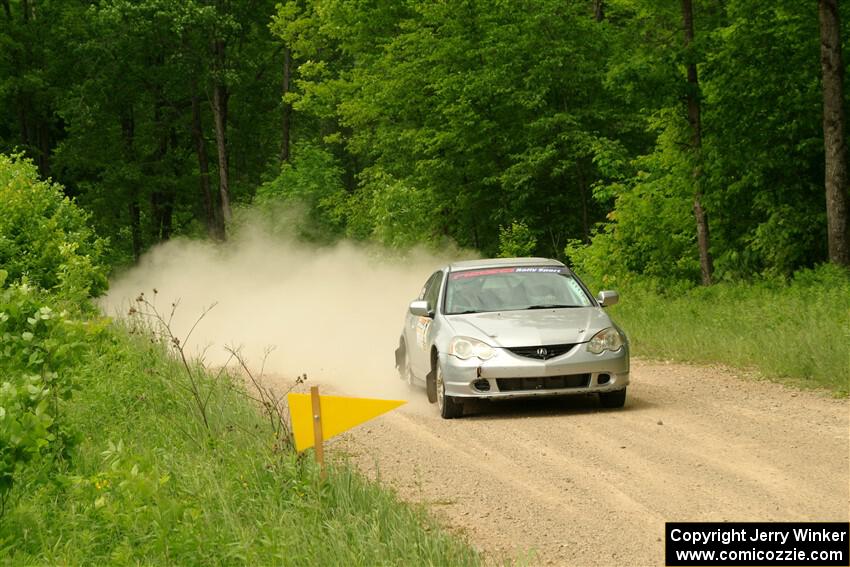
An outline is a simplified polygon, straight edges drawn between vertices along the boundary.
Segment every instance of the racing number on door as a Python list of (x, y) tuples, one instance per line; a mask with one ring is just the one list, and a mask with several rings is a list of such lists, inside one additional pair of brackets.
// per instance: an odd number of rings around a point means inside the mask
[(419, 317), (415, 327), (417, 344), (421, 350), (425, 351), (427, 348), (428, 331), (431, 325), (432, 319), (427, 317)]

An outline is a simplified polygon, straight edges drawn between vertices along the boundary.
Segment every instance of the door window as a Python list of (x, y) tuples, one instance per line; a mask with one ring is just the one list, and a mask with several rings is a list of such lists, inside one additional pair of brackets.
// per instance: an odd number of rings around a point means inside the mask
[(442, 281), (442, 271), (437, 271), (431, 276), (423, 289), (423, 293), (421, 298), (428, 302), (430, 309), (436, 310), (439, 293)]

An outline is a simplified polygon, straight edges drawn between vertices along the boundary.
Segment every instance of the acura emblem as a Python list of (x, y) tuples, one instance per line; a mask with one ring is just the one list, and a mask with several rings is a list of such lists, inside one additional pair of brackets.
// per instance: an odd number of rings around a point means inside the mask
[(537, 352), (537, 355), (545, 359), (548, 354), (548, 350), (544, 347), (539, 347), (536, 352)]

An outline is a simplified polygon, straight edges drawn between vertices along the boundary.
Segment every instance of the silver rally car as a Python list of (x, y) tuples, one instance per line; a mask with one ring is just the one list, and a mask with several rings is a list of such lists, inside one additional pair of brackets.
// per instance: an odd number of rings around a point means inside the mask
[(464, 402), (474, 398), (491, 399), (597, 393), (603, 407), (623, 407), (629, 382), (629, 346), (625, 335), (602, 308), (617, 303), (619, 295), (612, 291), (601, 291), (595, 299), (583, 283), (567, 266), (555, 260), (540, 258), (511, 258), (456, 262), (433, 273), (425, 284), (418, 298), (410, 303), (396, 356), (396, 365), (402, 378), (412, 385), (424, 386), (430, 402), (437, 402), (442, 418), (452, 418), (462, 416)]

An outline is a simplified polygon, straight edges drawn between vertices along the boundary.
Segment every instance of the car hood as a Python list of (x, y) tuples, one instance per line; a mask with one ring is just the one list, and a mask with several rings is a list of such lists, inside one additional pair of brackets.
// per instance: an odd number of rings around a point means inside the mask
[(585, 308), (570, 308), (506, 311), (459, 315), (450, 315), (446, 317), (456, 335), (468, 336), (480, 340), (497, 347), (514, 347), (587, 342), (599, 330), (613, 325), (610, 318), (600, 307), (587, 307)]

